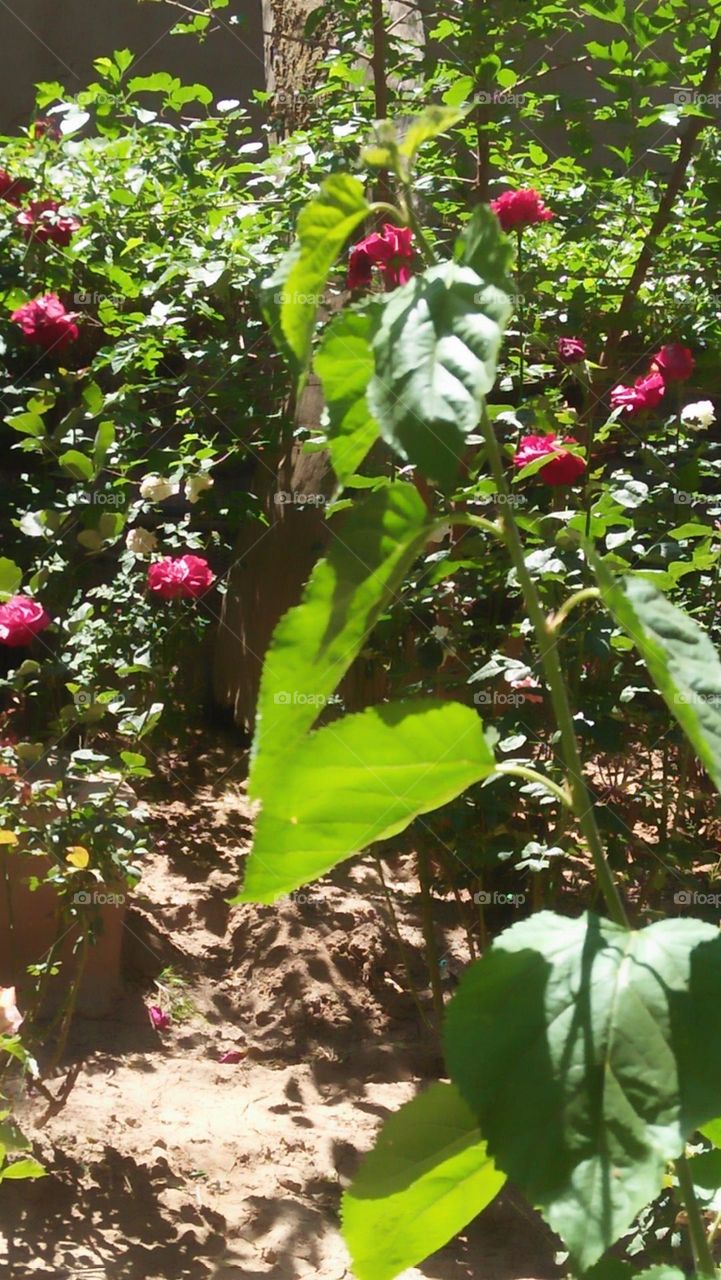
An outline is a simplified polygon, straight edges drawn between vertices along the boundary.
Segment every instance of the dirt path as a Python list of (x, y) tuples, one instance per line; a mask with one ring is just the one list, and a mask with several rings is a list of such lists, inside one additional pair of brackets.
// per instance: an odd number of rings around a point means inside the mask
[[(127, 993), (107, 1020), (77, 1020), (64, 1069), (78, 1071), (65, 1108), (46, 1119), (47, 1103), (37, 1096), (20, 1101), (22, 1126), (37, 1141), (52, 1176), (35, 1184), (6, 1184), (0, 1197), (0, 1261), (8, 1277), (56, 1280), (307, 1280), (350, 1280), (349, 1261), (337, 1228), (340, 1195), (383, 1118), (442, 1070), (435, 1047), (404, 987), (403, 965), (372, 861), (367, 859), (294, 900), (275, 907), (228, 906), (249, 840), (250, 815), (241, 784), (238, 751), (219, 748), (188, 767), (175, 760), (166, 775), (172, 798), (154, 806), (156, 848), (129, 916), (126, 941)], [(554, 1277), (553, 1243), (539, 1223), (506, 1195), (463, 1237), (405, 1276), (437, 1280), (517, 1280)], [(416, 884), (402, 864), (391, 872), (393, 896), (417, 982), (425, 982)], [(160, 1034), (151, 1027), (145, 1006), (158, 996), (154, 981), (170, 965), (176, 982), (164, 981), (164, 995), (174, 1003), (173, 1025)], [(462, 940), (449, 925), (445, 938), (448, 954), (464, 958)], [(231, 1050), (239, 1061), (219, 1062)]]

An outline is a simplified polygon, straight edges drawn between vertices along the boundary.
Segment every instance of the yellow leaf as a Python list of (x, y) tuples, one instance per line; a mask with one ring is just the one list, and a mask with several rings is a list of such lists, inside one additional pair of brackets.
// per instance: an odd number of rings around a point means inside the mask
[(18, 842), (18, 837), (12, 832), (5, 830), (0, 830), (0, 845), (16, 845)]
[(90, 855), (87, 849), (82, 846), (72, 846), (68, 851), (65, 860), (78, 869), (83, 870), (88, 867), (90, 860)]

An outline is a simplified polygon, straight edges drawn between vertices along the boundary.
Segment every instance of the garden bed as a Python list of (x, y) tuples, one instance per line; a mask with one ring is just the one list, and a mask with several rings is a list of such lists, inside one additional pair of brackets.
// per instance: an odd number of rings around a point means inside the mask
[[(338, 1228), (339, 1197), (384, 1119), (438, 1073), (439, 1063), (404, 985), (402, 965), (372, 862), (361, 861), (333, 883), (325, 881), (277, 908), (227, 905), (249, 837), (249, 807), (239, 780), (244, 762), (236, 747), (211, 742), (193, 763), (176, 758), (161, 771), (172, 787), (168, 800), (152, 806), (157, 845), (125, 928), (126, 993), (110, 1018), (78, 1019), (54, 1089), (77, 1071), (65, 1106), (47, 1119), (48, 1102), (38, 1094), (17, 1100), (22, 1127), (46, 1158), (49, 1176), (33, 1185), (7, 1183), (0, 1209), (0, 1257), (14, 1276), (124, 1280), (248, 1280), (253, 1277), (342, 1279), (351, 1273)], [(514, 1280), (555, 1276), (553, 1238), (508, 1195), (471, 1229), (412, 1274), (438, 1280), (484, 1277)], [(421, 983), (424, 966), (418, 887), (404, 859), (398, 859), (388, 875), (416, 979)], [(172, 1025), (162, 1034), (152, 1028), (145, 1005), (165, 996), (174, 1010)], [(449, 954), (463, 963), (463, 938), (438, 906)], [(158, 997), (157, 971), (170, 967), (173, 977)], [(218, 1062), (228, 1051), (240, 1054), (238, 1062)]]

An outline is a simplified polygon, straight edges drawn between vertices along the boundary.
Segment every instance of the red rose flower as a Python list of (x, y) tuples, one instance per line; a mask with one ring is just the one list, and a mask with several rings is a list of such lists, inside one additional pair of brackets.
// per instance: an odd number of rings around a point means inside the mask
[(0, 644), (12, 647), (28, 646), (34, 637), (42, 632), (50, 623), (51, 619), (39, 602), (28, 597), (20, 595), (12, 598), (0, 606)]
[(78, 339), (79, 329), (75, 322), (75, 314), (68, 312), (56, 294), (47, 294), (25, 304), (12, 313), (11, 320), (20, 326), (27, 341), (41, 346), (47, 350), (61, 350)]
[(34, 121), (33, 132), (36, 140), (46, 138), (53, 142), (60, 142), (62, 134), (59, 127), (47, 118), (41, 118)]
[(563, 337), (558, 339), (557, 348), (557, 352), (560, 360), (564, 363), (569, 365), (585, 361), (587, 354), (585, 345), (582, 340), (575, 338)]
[(348, 290), (353, 290), (370, 287), (372, 280), (372, 272), (373, 262), (363, 245), (359, 244), (350, 251), (347, 281)]
[(561, 440), (553, 432), (543, 436), (530, 435), (521, 439), (513, 461), (516, 468), (521, 469), (538, 458), (548, 456), (549, 462), (538, 470), (539, 478), (545, 483), (552, 486), (573, 484), (586, 469), (586, 463), (583, 458), (564, 449), (563, 444), (578, 444), (574, 437), (567, 436)]
[(659, 374), (667, 381), (684, 381), (690, 377), (695, 367), (695, 361), (691, 352), (688, 348), (679, 343), (672, 343), (663, 346), (659, 352), (652, 358), (651, 369)]
[(14, 179), (4, 170), (0, 168), (0, 199), (3, 199), (16, 206), (20, 205), (21, 201), (31, 189), (31, 183), (24, 179)]
[(610, 396), (612, 409), (620, 408), (632, 415), (645, 410), (655, 408), (660, 404), (666, 389), (663, 377), (658, 371), (653, 371), (644, 377), (638, 378), (631, 388), (621, 384), (613, 388)]
[(499, 219), (503, 231), (507, 233), (514, 229), (522, 229), (528, 226), (551, 220), (554, 215), (550, 209), (546, 208), (540, 195), (532, 188), (506, 192), (491, 202), (490, 207)]
[(80, 221), (73, 216), (59, 214), (60, 205), (58, 201), (51, 199), (45, 199), (31, 202), (28, 208), (18, 214), (15, 221), (22, 230), (27, 240), (35, 240), (40, 243), (51, 242), (63, 248), (69, 245), (73, 235), (80, 227)]
[(411, 277), (410, 263), (413, 257), (412, 228), (397, 227), (392, 224), (385, 224), (382, 233), (373, 233), (353, 247), (350, 253), (347, 286), (350, 290), (371, 286), (373, 266), (381, 269), (386, 288), (391, 289), (406, 283)]
[(190, 553), (175, 559), (167, 557), (152, 564), (148, 570), (147, 583), (149, 591), (160, 599), (167, 600), (197, 598), (212, 586), (215, 578), (206, 560)]

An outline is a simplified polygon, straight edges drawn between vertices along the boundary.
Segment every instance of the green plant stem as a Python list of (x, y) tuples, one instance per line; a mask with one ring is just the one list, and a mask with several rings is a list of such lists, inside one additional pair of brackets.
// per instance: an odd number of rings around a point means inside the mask
[(692, 1177), (685, 1154), (675, 1161), (681, 1196), (687, 1214), (689, 1231), (697, 1275), (714, 1280), (716, 1270), (707, 1238), (703, 1219), (695, 1193)]
[(582, 589), (570, 596), (560, 608), (548, 620), (548, 626), (551, 632), (558, 633), (574, 608), (587, 601), (600, 599), (600, 589), (593, 587)]
[(505, 776), (517, 777), (541, 785), (565, 807), (573, 809), (572, 799), (568, 791), (540, 773), (529, 767), (509, 763), (497, 765), (495, 773)]
[(443, 989), (441, 979), (438, 949), (436, 940), (430, 879), (430, 869), (428, 855), (425, 849), (418, 848), (418, 867), (421, 890), (422, 923), (434, 1010), (439, 1028), (443, 1017), (444, 1007)]
[(505, 540), (504, 530), (502, 525), (498, 522), (491, 521), (486, 518), (465, 513), (453, 513), (452, 517), (445, 517), (443, 521), (439, 521), (437, 527), (441, 528), (450, 523), (454, 525), (463, 525), (490, 533), (496, 537)]
[[(596, 876), (611, 918), (619, 925), (628, 927), (626, 912), (608, 864), (589, 793), (582, 772), (582, 766), (568, 696), (559, 658), (556, 637), (550, 628), (534, 583), (526, 564), (523, 546), (510, 503), (506, 503), (502, 520), (508, 549), (522, 589), (529, 616), (534, 629), (559, 731), (573, 809), (593, 860)], [(500, 450), (484, 404), (482, 426), (498, 492), (509, 496)]]
[(523, 232), (520, 227), (517, 232), (517, 270), (516, 274), (517, 288), (519, 331), (519, 407), (523, 401), (525, 371), (525, 351), (524, 347), (525, 337), (525, 319), (522, 286), (523, 258)]
[(408, 225), (410, 225), (413, 231), (420, 249), (428, 266), (436, 265), (438, 259), (426, 236), (422, 226), (415, 212), (410, 184), (404, 184), (404, 211)]
[(383, 214), (392, 218), (396, 221), (406, 225), (410, 225), (407, 220), (406, 213), (395, 206), (385, 201), (380, 200), (371, 202), (370, 209), (370, 215)]

